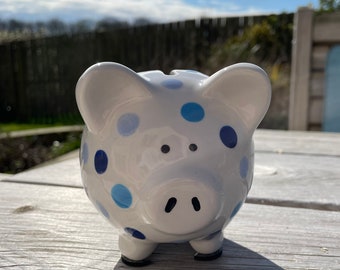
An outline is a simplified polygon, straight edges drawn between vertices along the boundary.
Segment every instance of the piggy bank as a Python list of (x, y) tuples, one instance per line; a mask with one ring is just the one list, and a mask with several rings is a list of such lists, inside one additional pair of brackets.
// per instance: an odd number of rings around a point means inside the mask
[(83, 135), (80, 152), (81, 175), (86, 194), (100, 213), (119, 230), (119, 245), (122, 261), (127, 264), (137, 266), (148, 264), (150, 256), (159, 243), (189, 242), (195, 252), (194, 258), (198, 260), (213, 260), (222, 254), (223, 230), (238, 212), (245, 200), (252, 183), (254, 158), (253, 133), (267, 111), (270, 102), (271, 92), (270, 82), (265, 72), (256, 65), (245, 63), (235, 64), (221, 70), (210, 76), (191, 70), (173, 70), (169, 76), (158, 70), (137, 73), (118, 63), (104, 62), (91, 66), (80, 78), (76, 87), (76, 98), (79, 109), (86, 125)]

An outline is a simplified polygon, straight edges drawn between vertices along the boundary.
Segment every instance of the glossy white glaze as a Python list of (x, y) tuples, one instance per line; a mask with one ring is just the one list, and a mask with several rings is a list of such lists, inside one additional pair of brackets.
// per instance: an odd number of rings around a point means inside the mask
[(243, 63), (226, 67), (209, 77), (199, 72), (187, 70), (175, 70), (169, 76), (159, 71), (137, 73), (118, 63), (98, 63), (90, 68), (79, 79), (76, 89), (77, 104), (87, 127), (83, 135), (80, 158), (83, 183), (88, 196), (98, 210), (113, 224), (121, 229), (120, 240), (120, 248), (123, 255), (133, 261), (143, 260), (151, 254), (158, 243), (190, 241), (194, 249), (200, 253), (206, 254), (213, 253), (221, 247), (223, 238), (221, 231), (236, 214), (245, 200), (252, 183), (254, 155), (252, 137), (254, 131), (267, 111), (270, 102), (271, 90), (269, 79), (263, 70), (252, 64)]

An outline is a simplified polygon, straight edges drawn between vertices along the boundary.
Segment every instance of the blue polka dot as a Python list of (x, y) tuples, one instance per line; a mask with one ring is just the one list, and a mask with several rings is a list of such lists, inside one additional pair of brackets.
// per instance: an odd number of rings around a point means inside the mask
[(81, 154), (81, 159), (85, 165), (87, 163), (89, 154), (88, 150), (88, 146), (87, 143), (84, 143), (82, 147)]
[(133, 134), (135, 132), (139, 125), (139, 118), (136, 114), (132, 113), (126, 113), (119, 117), (117, 124), (117, 129), (120, 135), (125, 136), (129, 136)]
[(142, 240), (146, 239), (145, 235), (141, 232), (135, 229), (128, 227), (127, 227), (123, 230), (125, 230), (125, 232), (129, 233), (132, 237)]
[(195, 73), (202, 74), (202, 73), (196, 70), (192, 70), (188, 69), (184, 71), (191, 73)]
[(96, 205), (99, 211), (107, 218), (108, 218), (110, 217), (108, 212), (105, 208), (100, 202), (96, 201)]
[(248, 174), (249, 164), (248, 158), (247, 157), (243, 157), (240, 162), (240, 175), (242, 178), (246, 178)]
[(173, 90), (181, 88), (183, 85), (182, 81), (175, 79), (169, 79), (164, 81), (160, 84), (163, 86), (169, 89), (173, 89)]
[(108, 164), (108, 158), (106, 152), (102, 150), (98, 150), (95, 155), (94, 159), (94, 163), (95, 169), (98, 174), (102, 174), (106, 171)]
[(191, 102), (184, 104), (181, 109), (181, 114), (184, 119), (190, 122), (198, 122), (202, 120), (204, 118), (205, 114), (203, 107), (197, 103)]
[(239, 211), (243, 203), (242, 201), (238, 203), (233, 210), (230, 217), (232, 219)]
[(237, 135), (235, 131), (232, 127), (228, 126), (225, 126), (221, 128), (220, 133), (220, 138), (224, 145), (229, 148), (234, 148), (237, 144), (237, 139), (238, 141)]
[(131, 206), (132, 202), (132, 197), (131, 193), (127, 187), (121, 184), (117, 184), (111, 188), (111, 196), (115, 203), (121, 208), (128, 208)]

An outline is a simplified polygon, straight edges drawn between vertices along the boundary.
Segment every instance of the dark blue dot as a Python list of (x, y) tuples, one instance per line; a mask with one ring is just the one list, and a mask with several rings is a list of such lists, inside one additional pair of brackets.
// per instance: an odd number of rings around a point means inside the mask
[(102, 174), (106, 171), (108, 164), (108, 158), (106, 152), (102, 150), (98, 150), (95, 155), (94, 159), (94, 163), (95, 169), (98, 174)]
[(117, 184), (111, 188), (111, 196), (115, 203), (121, 208), (128, 208), (131, 206), (132, 202), (132, 197), (131, 193), (127, 187), (121, 184)]
[(120, 135), (125, 136), (129, 136), (133, 134), (137, 129), (139, 125), (139, 118), (136, 114), (132, 113), (126, 113), (119, 117), (117, 124), (117, 129)]
[(191, 102), (184, 104), (181, 109), (181, 114), (184, 119), (190, 122), (197, 122), (201, 121), (204, 117), (205, 113), (203, 107), (197, 103)]
[(89, 154), (88, 150), (88, 146), (87, 143), (84, 143), (82, 147), (81, 154), (81, 159), (85, 165), (87, 163)]
[(242, 201), (238, 203), (233, 210), (230, 217), (232, 219), (239, 211), (243, 203)]
[(169, 80), (165, 80), (160, 84), (163, 86), (169, 89), (173, 89), (173, 90), (181, 88), (183, 84), (183, 82), (179, 80), (175, 79), (167, 79)]
[(96, 205), (100, 212), (107, 218), (109, 218), (109, 214), (107, 210), (105, 208), (100, 202), (96, 201)]
[(132, 237), (143, 240), (146, 239), (145, 235), (141, 232), (135, 229), (128, 227), (127, 226), (124, 230), (132, 236)]
[(240, 176), (245, 179), (247, 177), (248, 173), (249, 166), (249, 162), (247, 157), (243, 157), (240, 162)]
[(235, 131), (232, 127), (228, 126), (225, 126), (221, 128), (220, 133), (220, 138), (224, 145), (229, 148), (234, 148), (237, 144), (237, 139), (238, 141), (237, 135)]

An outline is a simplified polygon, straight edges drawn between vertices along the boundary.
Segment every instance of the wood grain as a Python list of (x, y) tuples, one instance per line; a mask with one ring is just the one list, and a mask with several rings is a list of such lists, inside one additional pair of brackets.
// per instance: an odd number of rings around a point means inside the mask
[[(81, 189), (73, 188), (0, 182), (0, 268), (9, 269), (131, 269), (120, 262), (120, 254), (117, 244), (117, 231), (96, 212)], [(188, 244), (161, 244), (152, 257), (153, 264), (146, 269), (338, 269), (340, 258), (339, 228), (340, 216), (338, 212), (309, 210), (280, 207), (245, 204), (240, 212), (225, 230), (224, 252), (222, 257), (212, 262), (198, 262), (193, 260), (193, 251)]]
[[(250, 198), (249, 202), (256, 203), (280, 205), (295, 207), (340, 211), (340, 187), (339, 183), (340, 173), (340, 134), (311, 132), (257, 130), (255, 134), (255, 172), (253, 185), (249, 194)], [(73, 154), (70, 159), (63, 160), (59, 162), (21, 173), (6, 179), (11, 182), (24, 183), (31, 183), (82, 188), (80, 170), (77, 154)]]
[[(307, 208), (309, 203), (313, 203), (313, 208), (319, 205), (319, 209), (328, 209), (340, 211), (340, 165), (340, 157), (324, 157), (300, 155), (289, 154), (283, 155), (266, 153), (268, 154), (256, 154), (255, 159), (256, 164), (253, 185), (248, 197), (257, 198), (270, 199), (275, 201), (279, 200), (283, 201), (290, 201), (292, 206), (296, 205), (298, 207), (299, 203), (303, 203)], [(270, 168), (269, 173), (261, 173), (259, 166), (262, 164)]]
[(312, 30), (313, 10), (306, 8), (300, 8), (294, 18), (294, 26), (292, 56), (292, 69), (291, 73), (290, 96), (289, 119), (289, 129), (294, 130), (307, 130), (308, 110), (310, 69), (309, 71), (311, 60), (312, 42)]
[(313, 32), (313, 38), (314, 42), (325, 43), (339, 43), (340, 41), (339, 25), (340, 23), (340, 12), (333, 12), (335, 13), (327, 14), (323, 14), (315, 17), (314, 27)]
[(340, 133), (318, 132), (289, 131), (271, 130), (256, 130), (254, 135), (255, 145), (255, 153), (264, 152), (274, 152), (282, 154), (296, 154), (316, 156), (322, 157), (323, 156), (340, 156)]

